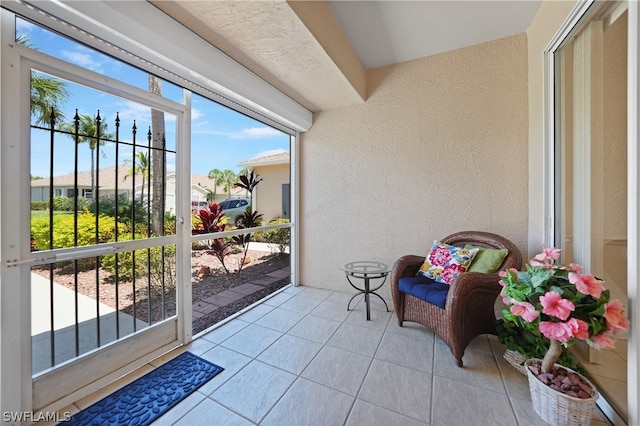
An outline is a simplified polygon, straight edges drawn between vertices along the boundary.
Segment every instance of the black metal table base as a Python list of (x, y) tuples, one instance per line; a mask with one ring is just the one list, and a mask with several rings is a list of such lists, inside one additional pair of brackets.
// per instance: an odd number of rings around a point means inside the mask
[[(346, 309), (350, 312), (350, 305), (354, 298), (364, 293), (364, 297), (366, 306), (366, 319), (370, 321), (370, 295), (376, 295), (384, 304), (387, 312), (389, 312), (388, 306), (382, 296), (375, 292), (382, 287), (386, 281), (387, 275), (389, 274), (358, 274), (346, 272), (347, 279), (351, 286), (359, 291), (350, 300)], [(350, 276), (363, 279), (364, 281), (364, 289), (360, 288), (353, 284), (349, 278)], [(370, 288), (370, 279), (384, 278), (381, 284), (373, 289)]]

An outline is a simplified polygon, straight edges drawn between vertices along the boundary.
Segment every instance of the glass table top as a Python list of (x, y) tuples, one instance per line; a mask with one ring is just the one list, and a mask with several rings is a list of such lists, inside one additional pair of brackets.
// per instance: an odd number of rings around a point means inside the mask
[(391, 270), (387, 265), (381, 262), (375, 261), (353, 261), (339, 266), (339, 268), (349, 274), (356, 275), (384, 275), (388, 274)]

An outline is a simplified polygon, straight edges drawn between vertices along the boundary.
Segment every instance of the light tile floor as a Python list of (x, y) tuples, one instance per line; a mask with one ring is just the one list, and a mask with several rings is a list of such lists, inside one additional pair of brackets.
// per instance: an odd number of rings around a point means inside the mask
[[(371, 321), (366, 321), (364, 302), (360, 300), (350, 313), (345, 309), (351, 294), (307, 287), (289, 287), (223, 325), (201, 335), (188, 346), (152, 363), (156, 367), (185, 349), (226, 369), (156, 421), (154, 425), (434, 425), (545, 425), (531, 407), (527, 379), (502, 359), (504, 348), (494, 336), (481, 336), (473, 341), (464, 354), (464, 368), (458, 368), (447, 346), (430, 331), (418, 324), (407, 323), (399, 328), (394, 314), (386, 312), (381, 302), (372, 300)], [(111, 388), (76, 403), (71, 409), (77, 411), (104, 397), (106, 392), (114, 392)], [(596, 418), (593, 425), (606, 425), (602, 418)]]

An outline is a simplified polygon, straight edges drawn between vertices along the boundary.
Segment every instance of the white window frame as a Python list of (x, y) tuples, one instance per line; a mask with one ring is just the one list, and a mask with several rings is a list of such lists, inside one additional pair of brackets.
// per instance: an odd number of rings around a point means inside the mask
[[(48, 27), (187, 89), (186, 97), (190, 98), (189, 90), (204, 95), (221, 104), (290, 134), (291, 159), (290, 164), (292, 200), (291, 234), (291, 282), (297, 286), (298, 257), (296, 251), (298, 236), (296, 230), (298, 169), (296, 164), (298, 157), (299, 131), (309, 130), (313, 114), (168, 17), (148, 2), (26, 2), (18, 0), (3, 0), (2, 7)], [(0, 340), (0, 368), (3, 377), (0, 386), (0, 411), (31, 412), (33, 407), (31, 380), (31, 365), (22, 361), (24, 355), (31, 349), (23, 342), (13, 346), (5, 343), (31, 331), (26, 330), (29, 303), (19, 285), (8, 285), (9, 280), (18, 284), (29, 281), (28, 268), (9, 268), (2, 264), (0, 314), (23, 318), (23, 327), (12, 325), (13, 329)], [(19, 226), (12, 228), (1, 226), (3, 236), (0, 251), (3, 259), (15, 255), (19, 260), (22, 247), (11, 247), (5, 244), (5, 235), (10, 242), (20, 238), (20, 231), (29, 230), (28, 218), (21, 218)], [(18, 175), (28, 160), (10, 163), (5, 156), (0, 156), (0, 181), (3, 191), (11, 186), (8, 177)], [(12, 87), (5, 82), (12, 80), (3, 69), (2, 92), (3, 105), (9, 99), (16, 99), (29, 92), (28, 81)], [(3, 109), (2, 122), (29, 122), (29, 116), (20, 116), (25, 108)], [(13, 44), (12, 23), (2, 22), (0, 41)], [(185, 161), (178, 165), (186, 174), (190, 171), (190, 147), (180, 147)], [(15, 195), (21, 204), (27, 205), (30, 199), (21, 200), (17, 186), (2, 195)], [(29, 138), (14, 126), (12, 140), (21, 141)], [(191, 263), (190, 250), (183, 250), (178, 254), (185, 265)], [(191, 198), (185, 191), (178, 203), (187, 207)], [(190, 317), (191, 309), (185, 298), (183, 308), (186, 316)], [(183, 332), (184, 343), (191, 340), (190, 332)], [(157, 37), (156, 28), (163, 28), (163, 37)], [(178, 218), (188, 228), (188, 217)], [(182, 131), (190, 134), (190, 123)], [(7, 214), (0, 216), (4, 225)], [(191, 236), (184, 233), (182, 238), (188, 240)], [(2, 13), (4, 21), (10, 15)], [(184, 99), (185, 104), (190, 105), (189, 99)], [(8, 60), (3, 55), (1, 63)]]

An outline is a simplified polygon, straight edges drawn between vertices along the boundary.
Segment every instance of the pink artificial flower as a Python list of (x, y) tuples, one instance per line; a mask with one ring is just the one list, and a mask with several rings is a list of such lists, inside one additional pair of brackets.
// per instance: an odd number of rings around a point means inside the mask
[(614, 333), (620, 331), (628, 329), (628, 322), (627, 318), (623, 314), (623, 306), (620, 300), (615, 299), (605, 304), (605, 311), (604, 316), (607, 322), (608, 327), (612, 329)]
[(543, 252), (538, 254), (534, 257), (535, 260), (542, 261), (546, 261), (550, 260), (554, 261), (559, 259), (562, 249), (560, 249), (553, 247), (547, 248), (543, 246)]
[(565, 266), (558, 268), (560, 269), (578, 273), (582, 272), (583, 268), (581, 265), (573, 263), (571, 263), (567, 266)]
[(550, 270), (551, 270), (553, 274), (553, 271), (558, 267), (552, 262), (547, 261), (541, 262), (534, 259), (531, 259), (529, 263), (532, 266)]
[(589, 338), (589, 327), (587, 323), (581, 320), (574, 318), (572, 318), (566, 323), (571, 327), (573, 336), (578, 339), (585, 340)]
[(545, 268), (549, 268), (550, 266), (550, 265), (546, 263), (540, 262), (534, 259), (530, 259), (529, 264), (532, 266)]
[(501, 296), (503, 304), (505, 305), (509, 305), (510, 303), (509, 299), (505, 296), (504, 292), (505, 288), (503, 287), (499, 295)]
[(543, 308), (542, 313), (553, 316), (562, 320), (566, 320), (575, 309), (575, 305), (569, 300), (563, 299), (561, 295), (554, 291), (548, 291), (545, 295), (540, 297), (540, 302)]
[(539, 312), (535, 308), (533, 305), (527, 302), (514, 302), (509, 311), (515, 315), (521, 316), (524, 320), (528, 322), (532, 322), (539, 316)]
[(581, 293), (590, 295), (596, 298), (599, 298), (601, 294), (605, 289), (601, 281), (600, 281), (590, 274), (578, 274), (571, 271), (568, 275), (569, 282), (575, 285), (576, 287)]
[(510, 268), (508, 269), (499, 271), (498, 275), (503, 278), (507, 277), (507, 271), (511, 272), (517, 275), (519, 271), (515, 268)]
[(615, 345), (613, 341), (609, 338), (610, 332), (606, 331), (595, 336), (594, 335), (592, 339), (594, 348), (599, 349), (608, 348), (615, 349)]
[(541, 321), (539, 325), (539, 329), (542, 334), (546, 337), (553, 340), (557, 340), (561, 342), (568, 342), (573, 336), (573, 332), (572, 327), (567, 324), (568, 323), (557, 322)]

